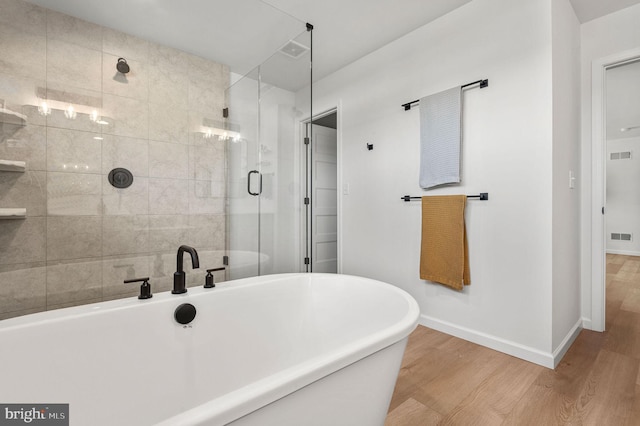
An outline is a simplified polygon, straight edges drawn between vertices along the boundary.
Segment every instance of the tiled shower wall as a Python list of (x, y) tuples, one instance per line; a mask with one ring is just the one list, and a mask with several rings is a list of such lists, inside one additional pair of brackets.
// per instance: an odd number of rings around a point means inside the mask
[[(149, 276), (154, 293), (171, 288), (178, 246), (185, 243), (199, 250), (201, 269), (187, 274), (192, 285), (204, 283), (203, 269), (221, 266), (225, 247), (225, 141), (211, 135), (220, 124), (230, 75), (226, 66), (180, 51), (17, 0), (0, 0), (0, 107), (27, 116), (24, 125), (0, 124), (0, 159), (26, 161), (26, 173), (0, 172), (0, 208), (26, 207), (27, 219), (0, 220), (0, 319), (51, 309), (137, 295), (139, 284), (123, 284), (124, 279)], [(131, 187), (124, 189), (113, 188), (106, 177), (116, 167), (128, 168), (135, 178)], [(116, 62), (123, 56), (132, 70), (125, 75), (116, 72)], [(191, 263), (187, 256), (184, 263), (189, 268)]]

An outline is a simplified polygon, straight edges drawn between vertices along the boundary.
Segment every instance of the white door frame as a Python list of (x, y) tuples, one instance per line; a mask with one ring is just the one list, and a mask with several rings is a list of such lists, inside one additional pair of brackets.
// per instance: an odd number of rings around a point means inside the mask
[[(342, 179), (342, 139), (341, 124), (342, 120), (341, 113), (341, 101), (337, 106), (329, 108), (320, 113), (312, 115), (315, 120), (331, 114), (336, 113), (337, 119), (336, 132), (337, 130), (337, 145), (336, 149), (337, 159), (337, 273), (342, 274), (342, 192), (343, 188)], [(300, 176), (301, 182), (305, 182), (305, 174), (308, 170), (303, 166), (305, 162), (305, 150), (302, 148), (300, 156)], [(304, 227), (308, 226), (304, 209), (301, 209), (301, 237), (304, 241), (301, 247), (305, 247), (308, 242), (305, 237), (305, 232), (302, 232)], [(312, 121), (310, 116), (300, 121), (301, 140), (303, 140), (306, 134), (305, 129), (308, 124)], [(304, 260), (304, 254), (301, 250), (300, 259)]]
[(606, 176), (605, 172), (606, 132), (606, 69), (640, 59), (640, 48), (618, 53), (595, 61), (592, 65), (592, 149), (591, 226), (592, 235), (591, 250), (591, 327), (593, 331), (605, 331), (606, 286), (605, 217), (601, 209), (606, 206)]

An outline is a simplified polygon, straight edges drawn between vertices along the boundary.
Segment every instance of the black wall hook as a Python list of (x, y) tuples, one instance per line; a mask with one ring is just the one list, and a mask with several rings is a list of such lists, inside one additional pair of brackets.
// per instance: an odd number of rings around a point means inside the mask
[(367, 148), (369, 151), (373, 150), (373, 144), (371, 144), (367, 143), (366, 146), (367, 144)]

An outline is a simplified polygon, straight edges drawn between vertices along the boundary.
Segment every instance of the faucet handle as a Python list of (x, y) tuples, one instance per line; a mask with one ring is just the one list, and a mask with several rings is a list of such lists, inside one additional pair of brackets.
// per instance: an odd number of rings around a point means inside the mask
[(220, 271), (225, 270), (225, 267), (220, 267), (218, 268), (208, 269), (206, 270), (207, 274), (205, 278), (205, 283), (204, 288), (211, 288), (215, 287), (214, 278), (212, 274), (212, 272)]
[(150, 283), (148, 282), (150, 278), (148, 277), (144, 277), (146, 278), (138, 278), (126, 280), (124, 280), (125, 285), (126, 284), (128, 283), (143, 282), (143, 283), (140, 288), (140, 294), (137, 299), (148, 299), (152, 297), (151, 288)]

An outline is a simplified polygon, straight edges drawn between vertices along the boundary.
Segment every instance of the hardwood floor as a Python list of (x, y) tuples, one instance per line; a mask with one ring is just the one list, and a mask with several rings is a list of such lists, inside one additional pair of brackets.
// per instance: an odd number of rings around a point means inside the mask
[(607, 283), (606, 332), (600, 333), (583, 330), (556, 369), (552, 370), (419, 326), (410, 337), (390, 407), (385, 426), (468, 425), (559, 425), (640, 426), (640, 257), (607, 254)]

